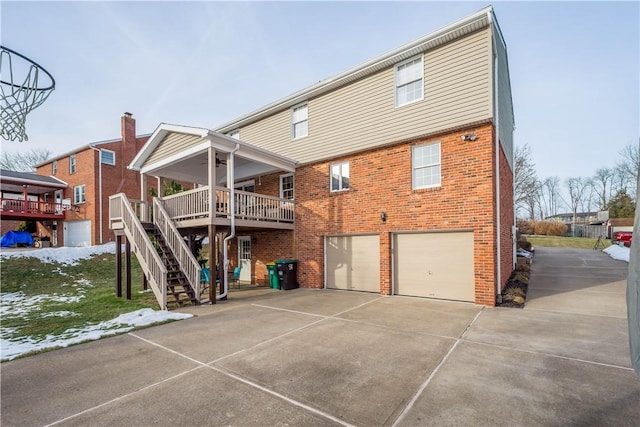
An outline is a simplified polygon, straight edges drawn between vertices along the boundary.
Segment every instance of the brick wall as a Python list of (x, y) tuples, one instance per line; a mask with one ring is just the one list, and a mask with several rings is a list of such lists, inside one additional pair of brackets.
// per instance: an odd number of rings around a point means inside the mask
[[(390, 233), (396, 231), (466, 229), (474, 229), (474, 271), (476, 287), (475, 303), (491, 306), (495, 304), (496, 259), (495, 200), (493, 125), (487, 124), (468, 129), (377, 149), (325, 162), (302, 166), (297, 169), (295, 182), (296, 210), (295, 257), (300, 259), (298, 277), (303, 287), (320, 288), (324, 286), (324, 260), (323, 237), (328, 234), (379, 233), (381, 262), (380, 269), (381, 294), (391, 294), (391, 264)], [(441, 162), (442, 185), (438, 188), (412, 191), (411, 153), (412, 145), (441, 141)], [(350, 187), (349, 191), (330, 193), (329, 171), (330, 163), (350, 160)], [(461, 135), (474, 132), (477, 137), (476, 141), (461, 141)], [(381, 211), (386, 213), (387, 221), (383, 224), (380, 218)]]
[(514, 210), (513, 187), (513, 174), (504, 152), (501, 147), (500, 152), (500, 216), (501, 228), (500, 233), (501, 255), (501, 275), (500, 279), (501, 289), (504, 287), (514, 267), (513, 252), (513, 242), (512, 227), (514, 224)]

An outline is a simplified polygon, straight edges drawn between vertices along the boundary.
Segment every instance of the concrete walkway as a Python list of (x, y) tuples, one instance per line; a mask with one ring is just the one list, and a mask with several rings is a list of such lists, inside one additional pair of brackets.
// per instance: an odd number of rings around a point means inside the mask
[(1, 426), (77, 425), (132, 426), (161, 425), (357, 425), (361, 426), (470, 425), (597, 425), (636, 426), (640, 417), (640, 377), (631, 369), (624, 312), (624, 277), (628, 265), (595, 251), (538, 248), (526, 309), (488, 309), (469, 304), (351, 292), (311, 290), (276, 291), (268, 289), (233, 292), (228, 303), (189, 309), (199, 317), (1, 364)]

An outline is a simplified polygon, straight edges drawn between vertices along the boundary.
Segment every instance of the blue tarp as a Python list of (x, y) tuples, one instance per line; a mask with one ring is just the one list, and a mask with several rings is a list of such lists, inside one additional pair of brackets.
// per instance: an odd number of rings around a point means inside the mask
[(10, 231), (0, 238), (0, 247), (4, 247), (6, 248), (15, 246), (20, 245), (24, 245), (33, 246), (33, 239), (30, 233), (26, 232), (16, 231)]

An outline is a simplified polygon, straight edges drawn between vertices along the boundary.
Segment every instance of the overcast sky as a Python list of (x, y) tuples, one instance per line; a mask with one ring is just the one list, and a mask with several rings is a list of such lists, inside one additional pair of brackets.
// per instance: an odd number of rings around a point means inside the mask
[[(120, 137), (120, 117), (126, 110), (136, 117), (139, 134), (151, 133), (161, 122), (206, 127), (219, 125), (456, 21), (487, 6), (489, 2), (295, 2), (244, 3), (228, 2), (41, 2), (1, 0), (1, 44), (34, 59), (56, 77), (56, 89), (47, 102), (27, 116), (28, 143), (2, 141), (2, 150), (15, 151), (45, 147), (57, 155), (87, 143)], [(640, 6), (635, 2), (498, 2), (492, 3), (507, 44), (516, 122), (516, 145), (529, 144), (540, 176), (591, 176), (598, 167), (614, 166), (618, 152), (629, 143), (637, 144), (640, 131), (639, 118)]]

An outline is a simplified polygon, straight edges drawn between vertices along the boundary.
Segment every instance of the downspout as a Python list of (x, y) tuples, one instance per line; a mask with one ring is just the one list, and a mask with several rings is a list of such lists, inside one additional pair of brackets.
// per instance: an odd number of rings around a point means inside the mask
[(224, 284), (223, 289), (223, 293), (217, 296), (216, 299), (219, 300), (227, 296), (229, 287), (228, 282), (228, 269), (229, 265), (228, 252), (228, 242), (235, 237), (236, 233), (235, 222), (235, 192), (234, 155), (240, 148), (240, 144), (236, 142), (236, 147), (229, 153), (229, 157), (227, 183), (230, 184), (230, 203), (229, 207), (231, 216), (230, 229), (230, 234), (223, 240), (223, 259), (224, 273), (223, 282)]
[(98, 163), (99, 161), (99, 179), (98, 177), (99, 182), (98, 186), (99, 196), (99, 231), (100, 235), (99, 242), (102, 246), (103, 242), (103, 208), (102, 185), (102, 167), (101, 154), (102, 150), (94, 147), (93, 145), (89, 147), (99, 153)]

